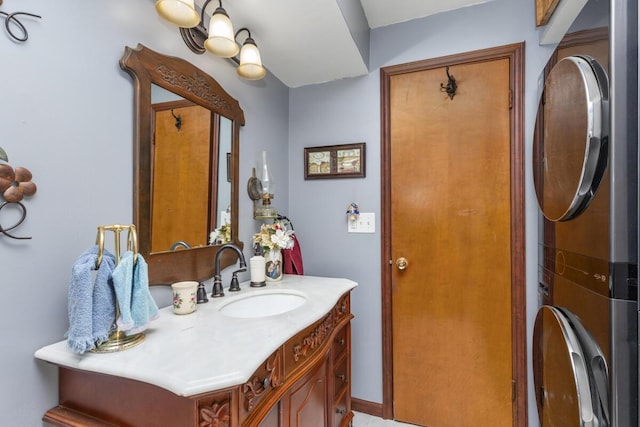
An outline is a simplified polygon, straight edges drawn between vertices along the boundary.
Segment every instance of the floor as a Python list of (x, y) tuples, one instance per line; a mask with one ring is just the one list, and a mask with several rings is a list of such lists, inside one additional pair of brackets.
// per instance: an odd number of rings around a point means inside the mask
[(386, 420), (366, 414), (360, 413), (354, 411), (353, 427), (414, 427), (414, 425), (410, 424), (403, 423), (391, 420)]

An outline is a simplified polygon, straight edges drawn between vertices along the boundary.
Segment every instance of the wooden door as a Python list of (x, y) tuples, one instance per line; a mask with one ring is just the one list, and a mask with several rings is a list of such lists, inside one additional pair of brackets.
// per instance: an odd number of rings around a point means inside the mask
[[(515, 253), (522, 253), (522, 247), (514, 248), (514, 229), (515, 216), (521, 221), (520, 213), (513, 214), (513, 184), (512, 107), (513, 58), (499, 57), (488, 60), (450, 63), (450, 74), (456, 79), (457, 90), (452, 100), (441, 89), (441, 84), (447, 85), (446, 67), (439, 66), (391, 75), (388, 81), (388, 216), (388, 246), (391, 311), (392, 355), (392, 394), (394, 419), (431, 427), (481, 426), (508, 426), (513, 424), (514, 356), (513, 258)], [(524, 312), (524, 290), (518, 308)], [(517, 338), (525, 348), (522, 329)], [(407, 260), (406, 268), (402, 268), (402, 258)]]
[[(183, 241), (194, 247), (207, 245), (210, 228), (210, 176), (211, 165), (215, 160), (212, 156), (211, 137), (211, 112), (200, 106), (193, 105), (185, 107), (165, 109), (156, 111), (153, 156), (153, 175), (151, 252), (159, 252), (168, 251), (174, 242)], [(179, 116), (180, 128), (176, 125)]]

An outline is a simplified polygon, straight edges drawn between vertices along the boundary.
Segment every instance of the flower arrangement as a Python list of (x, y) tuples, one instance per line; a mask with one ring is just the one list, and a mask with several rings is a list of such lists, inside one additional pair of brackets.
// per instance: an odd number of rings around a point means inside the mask
[(231, 242), (231, 223), (225, 223), (217, 228), (212, 232), (210, 233), (209, 240), (209, 245), (219, 244), (223, 244)]
[(275, 221), (271, 224), (263, 224), (260, 229), (259, 233), (254, 234), (253, 238), (254, 244), (258, 245), (261, 247), (264, 254), (271, 253), (284, 249), (291, 249), (294, 245), (293, 230), (288, 228), (288, 223), (283, 221)]

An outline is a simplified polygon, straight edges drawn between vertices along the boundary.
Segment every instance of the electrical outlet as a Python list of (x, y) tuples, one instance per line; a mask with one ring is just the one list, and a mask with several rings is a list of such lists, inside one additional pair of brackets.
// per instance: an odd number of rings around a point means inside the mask
[(360, 213), (358, 219), (355, 221), (348, 221), (348, 233), (375, 233), (375, 213)]

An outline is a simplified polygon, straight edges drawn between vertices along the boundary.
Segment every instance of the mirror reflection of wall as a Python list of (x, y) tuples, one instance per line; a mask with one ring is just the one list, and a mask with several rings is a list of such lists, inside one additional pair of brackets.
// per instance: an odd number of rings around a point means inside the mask
[[(209, 234), (220, 224), (229, 223), (230, 219), (223, 218), (220, 212), (226, 212), (230, 205), (231, 185), (227, 178), (227, 153), (231, 151), (231, 121), (216, 114), (157, 86), (152, 85), (152, 118), (154, 137), (152, 166), (151, 253), (168, 251), (176, 242), (183, 242), (192, 247), (208, 245)], [(215, 165), (219, 167), (217, 175)]]
[(230, 188), (232, 172), (231, 167), (232, 131), (232, 121), (224, 117), (219, 117), (219, 124), (218, 142), (219, 146), (218, 179), (217, 205), (219, 214), (217, 224), (219, 226), (231, 223), (230, 208), (231, 210), (231, 195)]

